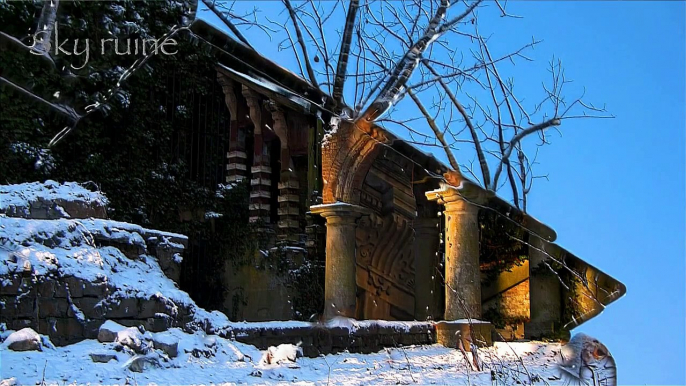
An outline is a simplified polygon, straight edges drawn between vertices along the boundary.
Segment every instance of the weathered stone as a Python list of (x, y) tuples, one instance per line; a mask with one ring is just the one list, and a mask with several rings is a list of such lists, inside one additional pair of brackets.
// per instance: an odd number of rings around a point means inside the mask
[(453, 320), (481, 317), (482, 308), (481, 295), (481, 278), (479, 262), (479, 240), (478, 207), (465, 201), (455, 187), (443, 184), (440, 189), (425, 193), (429, 200), (435, 200), (444, 205), (445, 230), (445, 320)]
[(11, 295), (15, 296), (20, 293), (20, 289), (22, 282), (21, 278), (18, 275), (13, 277), (5, 277), (0, 280), (0, 295)]
[(71, 340), (75, 340), (82, 339), (84, 331), (84, 327), (77, 319), (73, 318), (56, 318), (56, 322), (55, 326), (58, 333), (66, 338)]
[(39, 327), (34, 325), (34, 319), (16, 318), (15, 319), (11, 319), (9, 325), (9, 329), (17, 331), (28, 327), (35, 328)]
[(102, 281), (98, 282), (91, 282), (85, 281), (83, 288), (83, 296), (87, 297), (91, 297), (104, 298), (108, 295), (109, 291), (109, 286), (108, 288), (107, 282)]
[(6, 304), (8, 310), (13, 310), (14, 316), (16, 318), (23, 318), (36, 317), (35, 300), (35, 296), (31, 294), (20, 297), (16, 297)]
[(172, 317), (168, 315), (164, 314), (155, 314), (155, 316), (147, 319), (145, 325), (147, 330), (153, 332), (159, 332), (164, 331), (172, 327), (173, 327), (174, 321)]
[(115, 322), (108, 320), (99, 327), (97, 338), (99, 342), (114, 342), (117, 337), (118, 332), (124, 330), (125, 327)]
[(128, 369), (134, 372), (141, 373), (147, 369), (156, 368), (160, 368), (160, 363), (158, 358), (154, 356), (150, 355), (144, 356), (138, 356), (133, 358), (128, 364)]
[(37, 285), (37, 290), (41, 297), (48, 298), (52, 298), (55, 293), (55, 283), (54, 279), (48, 277), (44, 277)]
[(112, 360), (118, 360), (118, 358), (115, 354), (111, 353), (103, 352), (99, 352), (95, 353), (90, 353), (89, 355), (92, 361), (98, 363), (107, 363)]
[(443, 321), (435, 324), (437, 338), (437, 342), (445, 347), (454, 348), (458, 348), (458, 341), (461, 340), (464, 347), (468, 352), (471, 342), (480, 347), (485, 346), (493, 346), (492, 333), (493, 327), (490, 323), (476, 320), (466, 321), (468, 320), (460, 320), (456, 321)]
[(69, 293), (72, 298), (83, 297), (83, 290), (85, 285), (83, 279), (71, 276), (73, 277), (68, 277), (63, 280), (68, 287)]
[(137, 315), (138, 318), (145, 319), (154, 317), (157, 313), (165, 313), (169, 312), (166, 305), (163, 300), (154, 297), (150, 299), (139, 299), (139, 311)]
[[(77, 298), (73, 299), (74, 306), (78, 308), (87, 318), (103, 318), (105, 314), (104, 309), (101, 303), (101, 299), (89, 297), (85, 297), (81, 298)], [(70, 308), (70, 317), (73, 312)]]
[(59, 317), (64, 318), (68, 316), (69, 304), (66, 299), (50, 298), (44, 298), (42, 297), (38, 299), (38, 311), (39, 317)]
[(134, 298), (122, 298), (124, 299), (119, 299), (117, 303), (111, 303), (106, 307), (105, 314), (107, 318), (134, 318), (138, 316), (138, 300)]
[(172, 335), (168, 334), (160, 333), (162, 334), (154, 334), (152, 338), (153, 347), (164, 352), (171, 358), (178, 356), (178, 348), (179, 340)]
[(9, 335), (3, 343), (8, 349), (15, 351), (42, 351), (42, 341), (40, 335), (30, 328), (25, 328)]

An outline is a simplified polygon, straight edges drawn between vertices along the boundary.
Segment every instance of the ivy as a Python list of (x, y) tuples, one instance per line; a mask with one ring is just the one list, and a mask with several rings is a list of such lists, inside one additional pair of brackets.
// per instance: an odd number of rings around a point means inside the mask
[(513, 219), (515, 223), (492, 211), (483, 210), (479, 212), (478, 220), (480, 229), (480, 263), (482, 267), (482, 272), (486, 274), (485, 285), (495, 280), (501, 272), (510, 272), (513, 267), (522, 265), (529, 259), (527, 246), (516, 239), (524, 240), (526, 236), (525, 232), (522, 228), (515, 225), (519, 219)]

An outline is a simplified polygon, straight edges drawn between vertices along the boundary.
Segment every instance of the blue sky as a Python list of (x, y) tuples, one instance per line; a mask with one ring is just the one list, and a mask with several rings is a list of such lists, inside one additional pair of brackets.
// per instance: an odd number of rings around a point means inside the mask
[[(575, 330), (597, 337), (607, 345), (617, 360), (620, 384), (686, 384), (684, 372), (685, 354), (685, 197), (684, 169), (685, 125), (685, 2), (597, 1), (522, 1), (509, 3), (508, 11), (526, 18), (522, 20), (500, 20), (489, 28), (495, 33), (491, 45), (494, 49), (519, 46), (534, 37), (545, 40), (533, 51), (541, 67), (554, 55), (562, 60), (567, 73), (579, 85), (587, 86), (586, 98), (607, 108), (617, 118), (609, 120), (579, 120), (565, 122), (561, 129), (564, 136), (553, 135), (552, 144), (541, 151), (539, 172), (549, 175), (550, 181), (538, 182), (530, 197), (528, 212), (557, 230), (559, 244), (627, 285), (627, 295), (606, 309), (604, 313)], [(264, 38), (251, 42), (274, 60), (288, 68), (295, 62), (273, 49), (274, 43)], [(523, 70), (517, 77), (517, 84), (540, 83), (540, 79)], [(281, 6), (280, 2), (256, 2), (257, 7)], [(206, 12), (200, 16), (216, 23)]]

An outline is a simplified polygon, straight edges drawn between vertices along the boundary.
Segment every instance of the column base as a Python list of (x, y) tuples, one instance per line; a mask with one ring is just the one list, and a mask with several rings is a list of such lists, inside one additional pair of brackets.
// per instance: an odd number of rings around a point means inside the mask
[(468, 320), (458, 320), (456, 321), (442, 321), (435, 324), (437, 343), (450, 348), (457, 348), (460, 338), (464, 348), (469, 352), (472, 331), (475, 339), (474, 343), (479, 347), (493, 346), (492, 334), (493, 328), (492, 323), (475, 320), (471, 320), (471, 324)]

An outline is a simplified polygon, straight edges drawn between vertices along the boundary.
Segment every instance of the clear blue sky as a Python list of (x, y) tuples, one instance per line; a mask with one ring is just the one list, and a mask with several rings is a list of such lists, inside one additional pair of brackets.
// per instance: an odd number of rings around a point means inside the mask
[[(560, 245), (624, 283), (628, 290), (627, 295), (610, 306), (602, 314), (574, 331), (588, 333), (604, 342), (616, 358), (620, 384), (686, 384), (684, 369), (685, 357), (685, 185), (684, 181), (685, 115), (685, 3), (681, 1), (662, 2), (632, 1), (599, 2), (595, 1), (520, 1), (507, 4), (511, 13), (523, 16), (524, 20), (499, 21), (492, 47), (517, 47), (534, 37), (545, 40), (534, 52), (541, 66), (554, 55), (562, 60), (568, 75), (578, 84), (586, 86), (588, 100), (605, 104), (617, 119), (568, 121), (562, 128), (563, 137), (553, 136), (553, 144), (540, 154), (541, 171), (550, 175), (550, 181), (538, 183), (530, 197), (529, 212), (557, 230)], [(294, 70), (293, 60), (280, 60), (273, 43), (264, 39), (251, 42), (274, 60)], [(258, 8), (281, 8), (280, 2), (254, 2)], [(528, 81), (525, 73), (517, 78), (518, 85)], [(216, 19), (201, 12), (202, 17), (216, 24)], [(540, 76), (530, 80), (540, 85)]]

